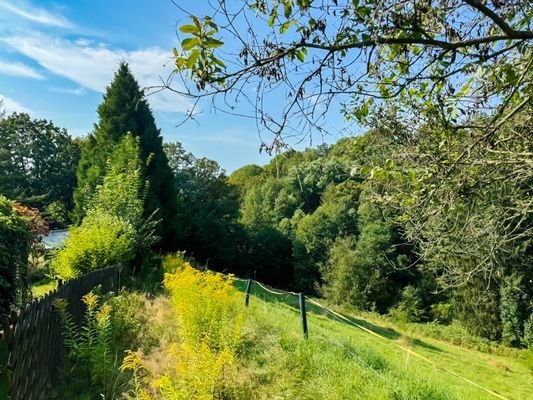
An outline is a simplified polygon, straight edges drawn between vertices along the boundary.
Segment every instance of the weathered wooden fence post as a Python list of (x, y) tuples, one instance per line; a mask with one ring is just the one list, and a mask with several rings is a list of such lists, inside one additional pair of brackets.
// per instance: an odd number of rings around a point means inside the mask
[(252, 279), (248, 279), (247, 281), (245, 293), (245, 306), (248, 307), (249, 305), (249, 300), (251, 289), (252, 283)]
[(306, 339), (308, 339), (308, 331), (306, 315), (305, 301), (305, 297), (303, 293), (301, 291), (299, 294), (299, 302), (301, 318), (302, 325), (304, 337)]

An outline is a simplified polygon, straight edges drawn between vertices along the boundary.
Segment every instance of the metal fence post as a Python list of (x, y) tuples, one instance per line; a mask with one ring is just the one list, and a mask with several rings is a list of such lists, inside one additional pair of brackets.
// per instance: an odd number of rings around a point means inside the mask
[(308, 331), (306, 315), (305, 301), (305, 297), (303, 293), (301, 291), (299, 294), (299, 302), (301, 318), (302, 325), (304, 337), (306, 339), (308, 339)]
[(248, 307), (249, 305), (249, 300), (251, 289), (252, 283), (252, 279), (248, 279), (247, 282), (245, 293), (245, 306)]

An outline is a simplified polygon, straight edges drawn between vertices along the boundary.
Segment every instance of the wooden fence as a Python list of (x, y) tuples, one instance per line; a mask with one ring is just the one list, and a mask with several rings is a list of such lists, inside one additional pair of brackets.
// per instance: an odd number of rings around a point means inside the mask
[(119, 279), (119, 268), (114, 266), (91, 272), (82, 277), (71, 280), (38, 300), (34, 300), (17, 313), (1, 317), (2, 329), (0, 340), (0, 345), (8, 349), (7, 365), (0, 365), (2, 372), (2, 379), (9, 395), (9, 400), (39, 400), (44, 399), (47, 385), (57, 382), (59, 372), (64, 356), (64, 349), (62, 336), (63, 328), (58, 312), (53, 308), (53, 301), (59, 297), (68, 300), (68, 310), (76, 323), (80, 324), (83, 318), (84, 308), (81, 298), (95, 287), (100, 285), (103, 293), (118, 289)]

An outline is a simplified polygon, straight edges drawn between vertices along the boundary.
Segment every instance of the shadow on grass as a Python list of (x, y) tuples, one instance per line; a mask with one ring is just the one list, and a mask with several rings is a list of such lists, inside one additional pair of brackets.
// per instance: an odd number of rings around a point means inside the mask
[(414, 339), (413, 344), (413, 345), (417, 347), (421, 347), (427, 350), (434, 352), (441, 353), (445, 351), (435, 346), (418, 339)]
[[(306, 312), (325, 317), (329, 319), (355, 328), (354, 324), (365, 328), (375, 333), (388, 340), (393, 341), (399, 340), (402, 336), (402, 334), (391, 328), (379, 326), (363, 319), (341, 314), (352, 323), (350, 323), (334, 316), (322, 308), (307, 301), (306, 304)], [(267, 302), (283, 304), (299, 313), (299, 301), (298, 296), (290, 293), (276, 294), (267, 291), (260, 287), (257, 283), (252, 282), (251, 295), (259, 298)], [(433, 352), (443, 352), (443, 350), (435, 346), (418, 339), (412, 339), (412, 346), (420, 347)], [(245, 292), (246, 288), (246, 281), (235, 281), (235, 285), (238, 290)], [(272, 289), (275, 292), (281, 292), (280, 290)]]

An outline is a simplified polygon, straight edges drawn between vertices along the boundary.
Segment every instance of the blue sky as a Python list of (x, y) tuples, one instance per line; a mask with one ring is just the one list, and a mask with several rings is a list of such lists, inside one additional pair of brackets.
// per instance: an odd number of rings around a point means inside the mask
[[(57, 125), (68, 129), (73, 136), (87, 135), (97, 119), (96, 108), (102, 99), (102, 95), (120, 61), (126, 60), (142, 87), (157, 84), (161, 76), (166, 78), (172, 69), (171, 50), (177, 43), (176, 26), (187, 22), (187, 18), (168, 0), (116, 0), (96, 1), (0, 0), (0, 94), (7, 112), (22, 111), (30, 113), (33, 117), (50, 119)], [(259, 154), (260, 139), (254, 121), (232, 116), (211, 113), (208, 102), (201, 105), (197, 121), (176, 127), (183, 119), (183, 113), (191, 107), (191, 101), (170, 92), (167, 91), (148, 97), (165, 141), (179, 141), (196, 156), (216, 159), (229, 172), (243, 165), (251, 163), (263, 164), (269, 161), (269, 156)], [(210, 14), (204, 1), (178, 1), (181, 5), (197, 15)]]

